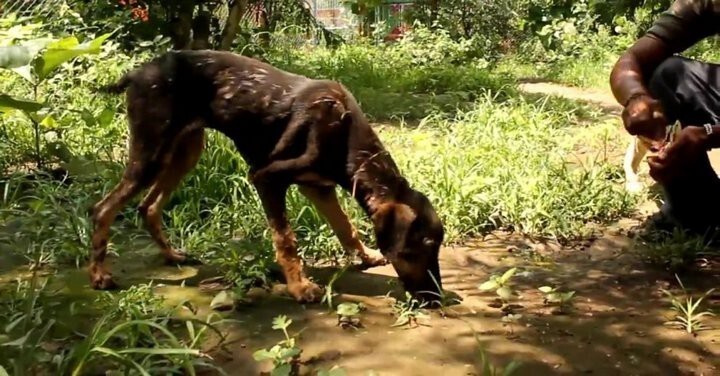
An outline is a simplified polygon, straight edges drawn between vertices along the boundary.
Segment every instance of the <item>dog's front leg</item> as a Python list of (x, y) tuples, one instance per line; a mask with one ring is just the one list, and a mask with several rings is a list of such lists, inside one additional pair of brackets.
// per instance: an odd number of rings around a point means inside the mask
[(310, 200), (321, 215), (326, 219), (333, 231), (345, 250), (357, 252), (362, 262), (363, 267), (368, 268), (387, 264), (387, 261), (379, 251), (371, 249), (365, 246), (361, 240), (357, 231), (350, 221), (348, 217), (341, 207), (334, 187), (299, 186), (299, 190), (304, 196)]
[(304, 274), (302, 261), (297, 251), (297, 240), (286, 216), (286, 195), (288, 186), (284, 185), (261, 183), (256, 183), (255, 185), (264, 209), (272, 235), (272, 239), (276, 254), (276, 258), (285, 276), (289, 293), (299, 302), (317, 302), (322, 296), (323, 290), (317, 285), (310, 281)]

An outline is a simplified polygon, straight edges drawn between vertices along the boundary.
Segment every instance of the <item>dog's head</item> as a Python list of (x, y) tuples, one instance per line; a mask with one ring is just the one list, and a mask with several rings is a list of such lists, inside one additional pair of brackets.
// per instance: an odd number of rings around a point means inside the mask
[(444, 229), (441, 221), (432, 205), (424, 194), (411, 190), (409, 194), (400, 201), (391, 202), (382, 204), (373, 215), (378, 246), (387, 259), (391, 262), (399, 277), (405, 289), (419, 299), (430, 302), (439, 300), (442, 288), (438, 259), (439, 251), (444, 238)]

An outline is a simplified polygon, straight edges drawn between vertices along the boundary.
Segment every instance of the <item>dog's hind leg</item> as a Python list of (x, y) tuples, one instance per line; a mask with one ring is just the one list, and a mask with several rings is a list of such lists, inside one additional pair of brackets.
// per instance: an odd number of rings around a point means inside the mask
[(109, 289), (115, 287), (111, 274), (105, 263), (110, 228), (119, 210), (131, 199), (150, 185), (159, 171), (160, 165), (157, 160), (153, 160), (151, 156), (154, 150), (139, 150), (143, 147), (131, 142), (131, 151), (129, 161), (121, 180), (110, 193), (94, 206), (92, 216), (93, 222), (92, 247), (89, 270), (92, 287), (96, 289)]
[(163, 168), (140, 205), (139, 210), (144, 219), (149, 233), (160, 249), (162, 255), (168, 263), (180, 263), (186, 260), (186, 256), (184, 252), (174, 249), (169, 242), (162, 230), (162, 209), (165, 204), (187, 173), (193, 169), (199, 160), (204, 146), (204, 131), (201, 127), (183, 135), (177, 142), (173, 151), (163, 165)]
[(373, 267), (387, 264), (387, 261), (379, 251), (371, 249), (365, 246), (361, 240), (357, 231), (350, 221), (347, 215), (341, 207), (334, 187), (321, 187), (301, 185), (298, 190), (312, 202), (318, 211), (328, 222), (334, 233), (346, 251), (353, 252), (357, 252), (362, 262), (363, 267)]
[(304, 274), (302, 261), (297, 251), (297, 241), (294, 233), (290, 226), (286, 213), (286, 197), (288, 186), (276, 184), (254, 183), (263, 206), (272, 234), (272, 239), (276, 254), (277, 261), (282, 269), (286, 279), (288, 291), (298, 302), (316, 302), (322, 297), (322, 290), (319, 286), (311, 282)]

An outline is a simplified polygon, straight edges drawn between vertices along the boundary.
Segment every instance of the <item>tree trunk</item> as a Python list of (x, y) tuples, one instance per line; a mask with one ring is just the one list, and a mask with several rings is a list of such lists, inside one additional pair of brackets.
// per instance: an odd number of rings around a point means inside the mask
[(225, 25), (223, 29), (219, 49), (224, 50), (229, 50), (232, 46), (232, 44), (238, 32), (239, 24), (247, 8), (248, 0), (234, 0), (230, 7)]
[(205, 10), (200, 11), (193, 21), (192, 29), (193, 33), (192, 42), (191, 48), (195, 50), (210, 49), (210, 25), (211, 17), (210, 13)]
[(193, 0), (183, 0), (175, 7), (170, 24), (170, 34), (173, 44), (173, 49), (179, 50), (189, 48), (191, 45), (191, 34), (193, 23), (193, 12), (195, 5)]
[(432, 26), (434, 22), (438, 20), (440, 0), (431, 0), (429, 1), (430, 5), (430, 25), (428, 26)]

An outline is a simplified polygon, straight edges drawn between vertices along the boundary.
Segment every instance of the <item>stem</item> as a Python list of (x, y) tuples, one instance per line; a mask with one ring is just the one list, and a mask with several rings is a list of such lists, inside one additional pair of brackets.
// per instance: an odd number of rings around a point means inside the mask
[[(34, 130), (35, 146), (35, 152), (36, 162), (38, 170), (43, 169), (43, 161), (41, 153), (40, 127), (40, 125), (33, 117), (28, 115), (33, 125)], [(38, 85), (37, 83), (33, 85), (34, 99), (37, 103), (38, 97)]]

